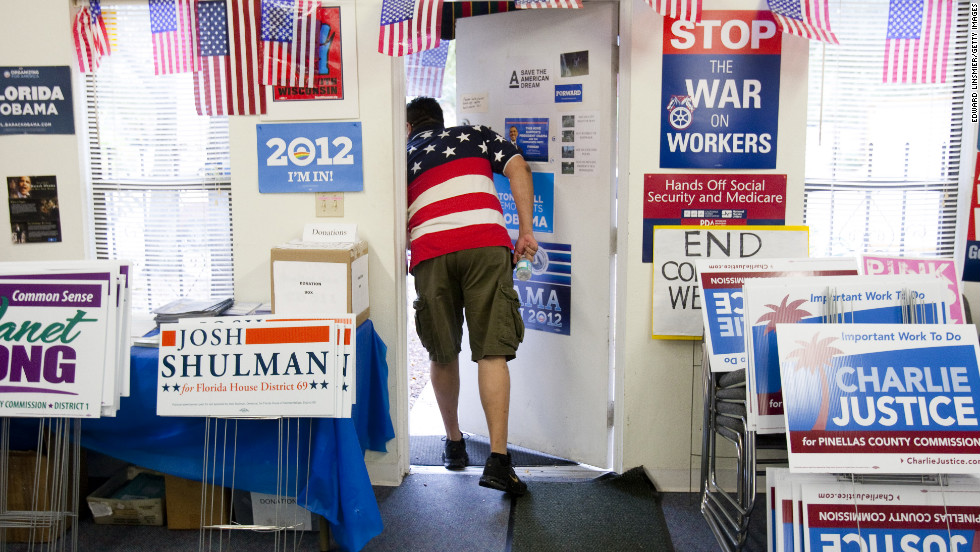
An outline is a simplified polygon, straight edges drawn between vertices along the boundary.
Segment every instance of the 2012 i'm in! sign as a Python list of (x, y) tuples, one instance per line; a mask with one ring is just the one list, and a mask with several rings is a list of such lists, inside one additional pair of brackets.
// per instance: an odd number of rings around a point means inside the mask
[(262, 124), (256, 125), (259, 193), (315, 192), (328, 191), (363, 191), (363, 152), (360, 122), (330, 122), (326, 123)]

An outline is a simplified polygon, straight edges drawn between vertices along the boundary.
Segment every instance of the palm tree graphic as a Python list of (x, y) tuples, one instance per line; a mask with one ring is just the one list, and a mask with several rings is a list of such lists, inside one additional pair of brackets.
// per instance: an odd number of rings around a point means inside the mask
[(767, 324), (763, 335), (767, 334), (775, 330), (775, 324), (780, 323), (797, 323), (806, 316), (811, 316), (810, 312), (798, 308), (801, 304), (805, 303), (807, 299), (798, 299), (788, 303), (788, 295), (783, 298), (780, 305), (768, 304), (764, 305), (772, 311), (765, 314), (758, 319), (755, 324), (765, 321)]
[(841, 350), (830, 345), (838, 339), (832, 336), (820, 340), (818, 335), (814, 334), (810, 342), (802, 341), (796, 341), (801, 347), (792, 351), (787, 355), (787, 359), (794, 358), (799, 358), (794, 370), (806, 370), (819, 376), (821, 384), (821, 403), (819, 413), (812, 430), (825, 430), (829, 414), (830, 392), (830, 383), (825, 368), (830, 367), (831, 359), (836, 355), (844, 354)]

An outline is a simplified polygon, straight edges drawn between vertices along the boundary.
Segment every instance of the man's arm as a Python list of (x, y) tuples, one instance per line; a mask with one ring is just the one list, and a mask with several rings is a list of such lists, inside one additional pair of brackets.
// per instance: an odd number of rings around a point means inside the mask
[(519, 224), (518, 238), (516, 242), (513, 260), (514, 264), (522, 257), (532, 259), (538, 249), (538, 245), (533, 235), (533, 181), (530, 167), (522, 156), (516, 156), (509, 161), (504, 169), (504, 175), (509, 179), (511, 190), (516, 206)]

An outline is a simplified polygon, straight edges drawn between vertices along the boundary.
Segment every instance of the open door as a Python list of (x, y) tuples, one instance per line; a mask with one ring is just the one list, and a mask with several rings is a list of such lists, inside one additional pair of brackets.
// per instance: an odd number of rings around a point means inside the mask
[[(615, 200), (617, 37), (617, 3), (589, 2), (581, 9), (524, 10), (459, 20), (456, 27), (457, 53), (457, 120), (491, 127), (507, 138), (514, 134), (535, 174), (536, 222), (535, 236), (541, 245), (531, 282), (514, 281), (522, 301), (526, 332), (516, 360), (510, 363), (512, 385), (509, 439), (511, 443), (594, 466), (609, 467), (611, 435), (611, 325), (614, 304)], [(461, 369), (460, 419), (465, 432), (487, 434), (476, 383), (476, 374), (464, 336)], [(508, 219), (507, 190), (502, 190), (502, 202)]]

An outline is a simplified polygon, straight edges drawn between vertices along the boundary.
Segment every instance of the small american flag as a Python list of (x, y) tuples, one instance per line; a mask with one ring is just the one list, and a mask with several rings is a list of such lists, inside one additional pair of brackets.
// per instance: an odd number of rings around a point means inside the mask
[(425, 96), (437, 98), (441, 96), (444, 72), (449, 50), (449, 41), (442, 41), (440, 45), (436, 48), (410, 55), (405, 57), (406, 83), (406, 96)]
[(953, 0), (891, 0), (890, 4), (884, 61), (883, 83), (945, 83), (950, 31), (952, 23)]
[(316, 16), (316, 7), (319, 3), (312, 0), (262, 0), (262, 13), (261, 24), (264, 55), (262, 84), (289, 86), (315, 87), (315, 61), (317, 44), (318, 24)]
[(196, 16), (193, 0), (149, 0), (149, 8), (154, 57), (154, 70), (156, 75), (197, 71), (201, 68), (196, 50)]
[(805, 38), (835, 44), (840, 44), (830, 27), (828, 0), (768, 0), (768, 5), (782, 32), (799, 36)]
[(668, 18), (694, 22), (698, 22), (701, 20), (702, 0), (645, 0), (657, 13)]
[(531, 9), (554, 8), (570, 8), (577, 9), (582, 7), (582, 0), (515, 0), (515, 6), (519, 9)]
[(259, 0), (199, 0), (197, 8), (199, 27), (199, 47), (202, 69), (195, 76), (194, 81), (197, 112), (201, 115), (251, 115), (265, 113), (265, 92), (259, 78), (260, 56), (260, 45), (258, 37)]
[(106, 56), (111, 54), (107, 30), (97, 2), (93, 2), (98, 15), (93, 15), (93, 6), (84, 7), (77, 12), (74, 21), (72, 31), (78, 68), (81, 73), (95, 72), (100, 66), (102, 57)]
[(379, 36), (379, 52), (391, 56), (403, 56), (437, 47), (440, 43), (440, 34), (443, 0), (383, 0)]

